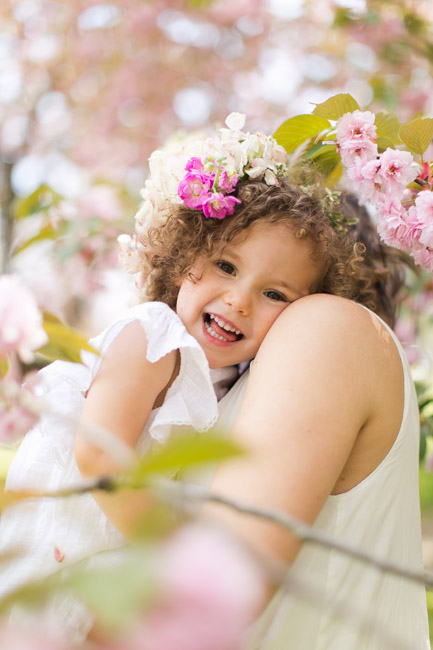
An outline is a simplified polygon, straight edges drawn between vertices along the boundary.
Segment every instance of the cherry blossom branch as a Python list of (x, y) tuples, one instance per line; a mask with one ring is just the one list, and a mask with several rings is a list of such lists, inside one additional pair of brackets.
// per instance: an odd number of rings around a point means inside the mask
[[(215, 503), (225, 506), (242, 514), (253, 516), (275, 523), (296, 535), (301, 541), (313, 543), (341, 553), (375, 567), (380, 570), (426, 586), (433, 590), (433, 576), (424, 573), (410, 568), (402, 567), (338, 540), (320, 531), (287, 513), (281, 510), (272, 508), (257, 508), (212, 492), (200, 485), (152, 478), (147, 485), (163, 500), (182, 510), (189, 510), (185, 503), (193, 503), (204, 504), (208, 502)], [(131, 484), (129, 478), (108, 476), (102, 476), (77, 486), (58, 491), (39, 493), (32, 493), (32, 497), (65, 497), (97, 490), (112, 492), (125, 487), (147, 487), (143, 485)]]

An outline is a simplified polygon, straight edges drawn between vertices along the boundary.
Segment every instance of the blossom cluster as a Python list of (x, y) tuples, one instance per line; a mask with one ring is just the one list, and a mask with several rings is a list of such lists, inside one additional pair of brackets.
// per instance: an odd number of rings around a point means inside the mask
[(120, 261), (129, 273), (137, 274), (136, 283), (140, 288), (145, 277), (140, 273), (142, 254), (139, 238), (152, 227), (158, 227), (164, 223), (176, 205), (182, 205), (202, 211), (205, 217), (221, 219), (232, 214), (239, 199), (232, 195), (240, 179), (247, 178), (263, 180), (268, 185), (278, 184), (278, 180), (287, 174), (287, 152), (272, 137), (261, 133), (247, 133), (242, 131), (245, 123), (245, 114), (231, 113), (225, 122), (227, 128), (223, 127), (212, 138), (200, 133), (170, 140), (164, 148), (153, 152), (149, 159), (149, 176), (141, 193), (144, 201), (135, 218), (136, 237), (120, 235)]
[(199, 157), (191, 157), (186, 166), (187, 173), (180, 183), (178, 189), (178, 195), (187, 207), (203, 211), (205, 217), (211, 217), (221, 219), (228, 215), (233, 214), (236, 203), (242, 203), (239, 199), (233, 196), (226, 196), (234, 191), (239, 177), (233, 170), (230, 174), (223, 168), (222, 163), (211, 158), (203, 163)]
[(411, 250), (411, 254), (417, 264), (424, 266), (428, 271), (433, 271), (433, 193), (429, 182), (430, 167), (427, 162), (421, 166), (414, 159), (411, 152), (388, 148), (382, 153), (378, 152), (375, 116), (373, 112), (356, 110), (342, 116), (337, 122), (336, 139), (342, 162), (347, 169), (347, 174), (363, 203), (368, 202), (375, 206), (379, 218), (378, 231), (385, 243), (403, 250)]

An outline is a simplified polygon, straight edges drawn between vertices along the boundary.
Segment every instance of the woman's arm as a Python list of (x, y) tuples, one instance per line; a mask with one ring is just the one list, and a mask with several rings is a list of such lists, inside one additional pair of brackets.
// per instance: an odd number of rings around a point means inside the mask
[[(153, 364), (146, 359), (147, 345), (147, 338), (142, 326), (136, 321), (127, 325), (112, 343), (88, 392), (82, 415), (82, 419), (91, 424), (108, 429), (134, 450), (155, 402), (159, 403), (178, 370), (178, 352), (174, 351)], [(94, 497), (111, 522), (125, 535), (129, 535), (140, 515), (145, 513), (149, 506), (149, 498), (144, 491), (123, 490), (115, 495), (95, 491)], [(86, 436), (84, 429), (78, 431), (75, 444), (75, 456), (79, 470), (85, 479), (115, 473), (123, 469), (110, 454), (90, 442)]]
[[(312, 524), (340, 476), (350, 456), (359, 432), (374, 414), (376, 385), (370, 375), (374, 345), (370, 352), (367, 347), (377, 335), (374, 330), (371, 314), (349, 301), (332, 296), (316, 295), (300, 299), (287, 308), (274, 324), (262, 345), (252, 367), (245, 395), (233, 432), (235, 440), (251, 451), (248, 457), (220, 465), (211, 489), (243, 503), (265, 508), (273, 507), (281, 509), (306, 522)], [(255, 518), (237, 515), (214, 505), (213, 514), (262, 551), (289, 562), (293, 561), (300, 544), (292, 535), (272, 524), (264, 523)]]

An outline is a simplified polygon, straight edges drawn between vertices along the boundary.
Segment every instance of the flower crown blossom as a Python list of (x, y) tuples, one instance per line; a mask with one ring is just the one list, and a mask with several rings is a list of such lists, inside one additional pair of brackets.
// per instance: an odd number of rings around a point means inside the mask
[(118, 240), (120, 247), (120, 261), (128, 272), (136, 275), (136, 283), (141, 289), (145, 278), (142, 270), (144, 249), (140, 241), (140, 236), (145, 235), (150, 228), (162, 225), (172, 213), (174, 206), (181, 205), (201, 211), (205, 218), (221, 219), (233, 214), (235, 206), (242, 202), (234, 194), (239, 180), (247, 178), (263, 180), (267, 185), (275, 185), (288, 173), (287, 162), (287, 151), (270, 136), (260, 133), (247, 133), (242, 130), (245, 123), (245, 115), (240, 113), (230, 113), (225, 122), (227, 128), (221, 128), (213, 138), (195, 134), (169, 141), (164, 148), (153, 152), (149, 159), (150, 174), (140, 194), (144, 200), (135, 218), (135, 236), (121, 235)]

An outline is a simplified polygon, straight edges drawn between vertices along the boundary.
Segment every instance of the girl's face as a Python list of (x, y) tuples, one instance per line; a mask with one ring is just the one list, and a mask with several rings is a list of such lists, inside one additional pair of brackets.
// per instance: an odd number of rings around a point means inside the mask
[(211, 369), (232, 365), (254, 358), (267, 332), (280, 313), (292, 302), (308, 294), (317, 283), (321, 274), (321, 265), (311, 259), (312, 246), (309, 240), (297, 240), (285, 224), (257, 224), (244, 240), (234, 240), (212, 258), (199, 259), (190, 271), (196, 280), (185, 278), (181, 281), (176, 310), (189, 333), (198, 341), (205, 352)]

